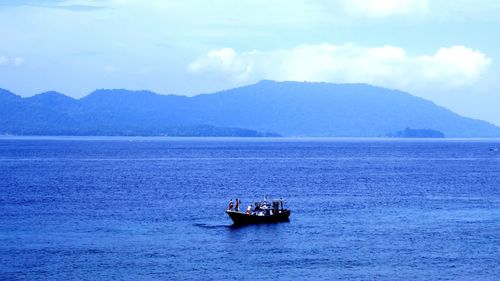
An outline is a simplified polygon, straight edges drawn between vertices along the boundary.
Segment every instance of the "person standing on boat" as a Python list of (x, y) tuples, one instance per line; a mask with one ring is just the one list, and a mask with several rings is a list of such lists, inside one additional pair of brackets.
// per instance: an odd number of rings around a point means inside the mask
[(253, 211), (253, 213), (258, 214), (261, 210), (260, 206), (258, 202), (255, 202), (255, 207)]
[(228, 210), (231, 211), (233, 210), (233, 201), (234, 200), (230, 199), (229, 206), (228, 205)]
[(236, 202), (235, 205), (235, 211), (238, 212), (240, 211), (240, 201), (237, 197), (235, 201)]
[(246, 214), (247, 214), (251, 215), (252, 213), (252, 205), (248, 205), (247, 209), (246, 210)]

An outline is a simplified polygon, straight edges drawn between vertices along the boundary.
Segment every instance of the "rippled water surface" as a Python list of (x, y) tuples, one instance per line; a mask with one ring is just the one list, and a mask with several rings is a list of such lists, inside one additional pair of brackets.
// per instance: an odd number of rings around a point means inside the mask
[[(128, 139), (124, 138), (108, 139), (7, 139), (0, 139), (0, 276), (2, 280), (222, 280), (226, 279), (325, 280), (500, 280), (500, 155), (489, 150), (500, 146), (499, 141), (485, 140), (472, 141), (281, 139)], [(292, 213), (290, 222), (234, 228), (224, 211), (230, 198), (240, 197), (244, 206), (266, 195), (285, 198)]]

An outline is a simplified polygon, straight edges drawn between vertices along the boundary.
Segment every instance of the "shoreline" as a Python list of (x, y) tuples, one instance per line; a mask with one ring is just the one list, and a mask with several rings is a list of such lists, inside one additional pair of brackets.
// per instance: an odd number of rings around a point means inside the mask
[(0, 135), (0, 140), (89, 140), (130, 141), (159, 140), (172, 141), (205, 140), (222, 141), (226, 140), (237, 141), (269, 141), (286, 142), (295, 141), (300, 142), (343, 141), (357, 141), (362, 142), (366, 141), (397, 142), (410, 142), (425, 141), (442, 142), (465, 141), (496, 141), (500, 142), (500, 138), (476, 137), (467, 138), (465, 137), (455, 138), (451, 137), (445, 138), (403, 138), (381, 137), (306, 137), (302, 136), (288, 137), (246, 137), (218, 136), (209, 136), (205, 137), (201, 136), (119, 136), (82, 136), (60, 135)]

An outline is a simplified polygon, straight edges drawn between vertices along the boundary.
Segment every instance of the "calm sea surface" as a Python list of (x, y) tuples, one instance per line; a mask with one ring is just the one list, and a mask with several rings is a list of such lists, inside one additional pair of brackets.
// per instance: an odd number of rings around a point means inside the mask
[[(165, 138), (67, 139), (0, 139), (0, 280), (262, 280), (473, 280), (500, 280), (500, 153), (489, 152), (492, 147), (500, 147), (500, 141), (488, 140), (470, 141), (281, 139), (172, 139)], [(230, 198), (240, 197), (244, 206), (266, 196), (283, 197), (292, 211), (290, 222), (234, 228), (224, 211)]]

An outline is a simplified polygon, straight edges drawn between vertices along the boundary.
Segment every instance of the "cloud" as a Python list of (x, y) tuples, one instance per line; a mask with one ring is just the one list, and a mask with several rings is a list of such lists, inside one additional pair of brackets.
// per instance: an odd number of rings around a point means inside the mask
[(369, 48), (351, 44), (342, 45), (321, 44), (317, 45), (300, 45), (294, 48), (271, 51), (252, 51), (239, 53), (229, 47), (211, 51), (195, 60), (187, 67), (192, 74), (213, 76), (219, 79), (229, 79), (234, 83), (246, 83), (264, 79), (302, 81), (315, 81), (345, 83), (367, 83), (408, 90), (417, 88), (430, 87), (452, 88), (474, 83), (485, 73), (491, 63), (491, 59), (481, 52), (462, 46), (454, 46), (437, 50), (434, 54), (411, 56), (402, 48), (394, 46), (385, 46)]
[(104, 71), (109, 74), (115, 73), (115, 72), (119, 71), (119, 68), (118, 68), (114, 66), (109, 65), (104, 67)]
[(20, 57), (14, 57), (12, 63), (15, 65), (20, 65), (24, 63), (24, 59)]
[(104, 1), (99, 2), (95, 0), (5, 0), (0, 3), (0, 9), (3, 8), (26, 6), (45, 8), (57, 9), (61, 9), (75, 11), (91, 11), (103, 9), (107, 7), (98, 5)]
[(0, 65), (12, 65), (16, 66), (20, 65), (24, 63), (24, 59), (20, 57), (15, 57), (11, 58), (4, 56), (0, 56)]
[(258, 52), (253, 52), (238, 54), (232, 48), (222, 48), (222, 49), (210, 51), (206, 56), (199, 58), (190, 64), (188, 68), (192, 73), (209, 72), (217, 72), (231, 74), (235, 80), (242, 81), (249, 80), (254, 73), (253, 65), (260, 61)]
[(380, 17), (399, 15), (404, 15), (427, 14), (429, 11), (429, 0), (341, 0), (340, 3), (344, 10), (349, 14), (355, 16)]

